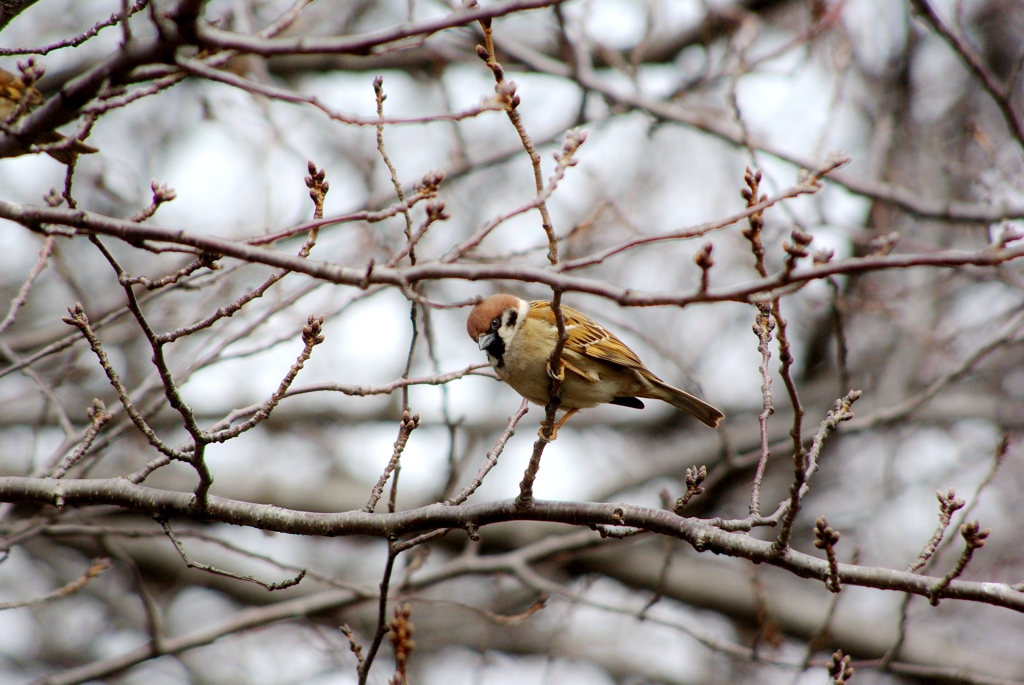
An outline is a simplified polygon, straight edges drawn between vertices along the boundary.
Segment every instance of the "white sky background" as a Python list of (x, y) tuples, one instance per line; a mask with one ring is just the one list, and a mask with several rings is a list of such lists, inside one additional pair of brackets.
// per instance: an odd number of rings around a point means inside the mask
[[(147, 205), (151, 177), (177, 190), (178, 199), (160, 209), (152, 223), (234, 238), (279, 229), (311, 216), (304, 181), (307, 158), (326, 169), (330, 185), (325, 216), (363, 208), (369, 200), (388, 197), (390, 181), (377, 163), (370, 182), (354, 159), (375, 159), (374, 129), (343, 126), (308, 108), (272, 102), (218, 84), (189, 82), (101, 119), (90, 141), (103, 153), (81, 159), (79, 175), (101, 179), (108, 192)], [(675, 125), (650, 129), (650, 120), (638, 114), (612, 116), (596, 98), (589, 104), (589, 137), (550, 204), (556, 230), (564, 234), (602, 199), (615, 201), (637, 231), (653, 233), (696, 225), (742, 208), (739, 191), (746, 155), (702, 134)], [(997, 429), (983, 422), (962, 422), (949, 430), (913, 431), (874, 445), (848, 440), (836, 456), (836, 479), (863, 486), (863, 497), (835, 499), (829, 490), (813, 491), (808, 509), (826, 514), (836, 528), (856, 528), (866, 563), (905, 565), (934, 528), (934, 490), (951, 486), (969, 493), (985, 475), (991, 450), (976, 447), (998, 441)], [(838, 79), (828, 58), (797, 48), (784, 52), (738, 83), (738, 103), (752, 134), (793, 153), (821, 159), (832, 150), (844, 150), (859, 174), (869, 167), (870, 122), (859, 105), (858, 69)], [(674, 384), (700, 389), (729, 416), (761, 406), (751, 308), (737, 305), (625, 311), (593, 298), (568, 294), (566, 301), (605, 322), (622, 321), (659, 337), (692, 369), (692, 377), (628, 331), (618, 330), (655, 372)], [(388, 461), (396, 430), (393, 421), (332, 428), (329, 440), (256, 430), (228, 444), (211, 446), (208, 459), (219, 486), (241, 479), (249, 487), (311, 483), (338, 473), (372, 484)], [(392, 290), (356, 303), (326, 325), (326, 337), (296, 381), (381, 384), (400, 376), (409, 339), (408, 303)], [(669, 409), (650, 402), (643, 414), (616, 407), (593, 410), (569, 423), (546, 452), (535, 492), (540, 498), (587, 499), (607, 489), (635, 458), (630, 435), (601, 425), (660, 420)], [(355, 680), (334, 670), (326, 649), (280, 625), (196, 651), (187, 658), (226, 681), (345, 683)], [(627, 632), (637, 647), (620, 651), (648, 664), (651, 675), (669, 682), (696, 682), (722, 670), (721, 659), (679, 632), (583, 608), (567, 615), (564, 640), (575, 645), (611, 643)], [(434, 226), (419, 248), (422, 258), (434, 257), (495, 216), (530, 199), (533, 178), (522, 154), (496, 168), (441, 186), (451, 220)], [(454, 649), (432, 655), (419, 667), (417, 683), (612, 683), (612, 676), (593, 663), (536, 659)], [(196, 374), (182, 390), (196, 410), (215, 415), (261, 400), (274, 390), (302, 345), (297, 336), (263, 353), (218, 364)], [(791, 201), (766, 213), (766, 243), (776, 252), (794, 217), (812, 229), (816, 247), (832, 247), (840, 258), (851, 253), (850, 234), (864, 223), (869, 203), (830, 186), (819, 195)], [(403, 457), (400, 501), (411, 507), (445, 483), (448, 445), (438, 388), (417, 388), (410, 397), (428, 425), (415, 432)], [(887, 0), (846, 0), (842, 16), (859, 70), (872, 73), (905, 48), (909, 27), (905, 5)], [(631, 288), (691, 288), (700, 276), (691, 259), (700, 241), (643, 248), (636, 257), (614, 259), (595, 273)], [(450, 168), (455, 150), (454, 127), (444, 123), (387, 128), (388, 154), (407, 185), (432, 168)], [(0, 35), (2, 46), (44, 43), (120, 8), (120, 2), (47, 2), (25, 12)], [(579, 107), (580, 91), (559, 79), (510, 73), (518, 85), (525, 127), (539, 141), (565, 128)], [(607, 47), (628, 50), (643, 36), (646, 2), (587, 0), (566, 5), (565, 16)], [(913, 65), (912, 83), (925, 94), (913, 116), (935, 120), (954, 102), (965, 82), (961, 68), (943, 43), (929, 37), (927, 58)], [(467, 378), (448, 385), (451, 415), (470, 423), (502, 425), (520, 404), (515, 392), (486, 378)], [(38, 204), (44, 191), (63, 184), (63, 167), (45, 156), (0, 160), (0, 185), (4, 199)], [(295, 86), (337, 108), (360, 115), (373, 115), (372, 73), (303, 77)], [(476, 498), (482, 500), (514, 496), (542, 411), (534, 406)], [(396, 220), (368, 228), (346, 225), (325, 229), (312, 257), (341, 262), (360, 252), (366, 236), (398, 246), (402, 225)], [(390, 116), (421, 116), (444, 108), (438, 85), (395, 72), (383, 73)], [(325, 285), (236, 347), (244, 351), (296, 328), (307, 314), (339, 308), (357, 291)], [(441, 369), (461, 368), (484, 358), (464, 332), (465, 311), (435, 312)], [(492, 113), (459, 124), (471, 158), (516, 147), (518, 141), (504, 114)], [(480, 62), (450, 66), (442, 81), (453, 109), (471, 106), (493, 93), (493, 78)], [(187, 630), (235, 608), (215, 592), (191, 589), (173, 601), (167, 625)], [(755, 277), (738, 226), (714, 236), (717, 285)], [(494, 254), (546, 245), (535, 211), (510, 221), (491, 235), (479, 251)], [(3, 225), (0, 273), (26, 273), (37, 257), (40, 240), (14, 225)], [(23, 658), (37, 648), (30, 613), (0, 611), (0, 654)], [(47, 442), (7, 430), (0, 432), (0, 470), (18, 472), (47, 453)], [(826, 289), (810, 287), (784, 301), (799, 359), (808, 318), (829, 304)], [(634, 84), (612, 74), (622, 86), (658, 96), (680, 84), (693, 54), (683, 53), (678, 64), (642, 70)], [(691, 25), (703, 15), (698, 0), (655, 0), (661, 23), (669, 33)], [(45, 592), (49, 585), (26, 586), (18, 554), (0, 566), (0, 601)], [(286, 401), (302, 408), (324, 403), (372, 416), (394, 399), (310, 396)], [(189, 677), (180, 663), (150, 663), (125, 682), (178, 683)], [(448, 283), (427, 289), (435, 301), (491, 293), (490, 284)], [(793, 185), (797, 170), (764, 158), (766, 193)], [(75, 631), (84, 630), (97, 611), (83, 598), (60, 603)], [(33, 297), (46, 297), (58, 312), (75, 298), (44, 275)], [(793, 36), (764, 27), (749, 49), (752, 56), (772, 50)], [(887, 467), (907, 486), (897, 497), (880, 502), (876, 481)], [(146, 639), (144, 634), (126, 632), (95, 647), (109, 657)], [(628, 602), (632, 594), (608, 580), (587, 591), (604, 602)], [(291, 540), (226, 531), (270, 552), (298, 546)], [(888, 620), (900, 597), (875, 593), (862, 608)], [(104, 55), (117, 44), (117, 30), (108, 30), (81, 50)], [(53, 72), (82, 58), (72, 50), (39, 59)], [(658, 610), (679, 622), (694, 621), (694, 610), (664, 601)], [(630, 490), (625, 500), (656, 506), (659, 486)], [(532, 25), (534, 16), (495, 21), (497, 35)], [(976, 512), (982, 520), (999, 518), (999, 497), (992, 497)], [(817, 424), (827, 407), (809, 407), (807, 426)], [(553, 167), (550, 144), (542, 150), (545, 178)], [(15, 391), (0, 383), (0, 413)], [(416, 5), (420, 18), (441, 10), (423, 1)], [(181, 365), (203, 350), (183, 344)], [(232, 3), (213, 2), (206, 16), (216, 17)], [(544, 288), (527, 286), (519, 294), (546, 298)], [(545, 251), (537, 248), (523, 260), (541, 265)], [(825, 682), (823, 672), (811, 671), (800, 683)], [(413, 374), (433, 372), (422, 353)], [(895, 517), (906, 522), (898, 538), (887, 523)], [(103, 197), (95, 195), (92, 208), (103, 211)], [(291, 276), (286, 291), (305, 284)], [(381, 661), (375, 681), (389, 671)]]

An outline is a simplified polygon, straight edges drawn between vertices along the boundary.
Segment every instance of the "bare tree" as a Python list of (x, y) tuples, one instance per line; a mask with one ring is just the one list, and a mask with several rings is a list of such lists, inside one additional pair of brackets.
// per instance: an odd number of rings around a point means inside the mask
[[(4, 77), (0, 153), (0, 291), (0, 537), (0, 680), (15, 682), (539, 682), (1022, 682), (1023, 565), (1015, 521), (1020, 518), (1024, 300), (1024, 10), (1014, 1), (740, 0), (731, 4), (530, 0), (487, 3), (138, 0), (135, 4), (0, 2), (1, 54), (24, 59)], [(548, 405), (537, 410), (499, 382), (463, 331), (468, 307), (499, 290), (550, 301), (564, 337), (563, 303), (582, 309), (624, 337), (667, 380), (705, 395), (728, 416), (716, 432), (664, 407), (587, 409), (552, 438), (562, 384), (553, 374)]]

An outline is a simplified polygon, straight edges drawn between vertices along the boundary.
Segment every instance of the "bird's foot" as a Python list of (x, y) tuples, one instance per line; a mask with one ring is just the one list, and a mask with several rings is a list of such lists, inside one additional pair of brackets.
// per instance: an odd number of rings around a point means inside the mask
[(542, 439), (548, 442), (554, 441), (557, 437), (558, 430), (566, 423), (569, 418), (580, 410), (577, 408), (573, 408), (566, 411), (562, 418), (555, 422), (551, 428), (551, 432), (550, 436), (546, 436), (544, 432), (545, 426), (543, 423), (538, 431), (538, 436)]

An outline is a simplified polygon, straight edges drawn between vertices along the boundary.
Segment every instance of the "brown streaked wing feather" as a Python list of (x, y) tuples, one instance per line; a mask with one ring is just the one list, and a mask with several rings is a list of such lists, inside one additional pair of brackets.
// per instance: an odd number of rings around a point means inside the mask
[[(0, 69), (0, 97), (13, 103), (16, 104), (21, 100), (25, 91), (25, 86), (21, 79), (10, 72)], [(37, 106), (43, 102), (42, 94), (33, 87), (30, 91), (29, 102), (31, 107)]]
[[(647, 372), (646, 367), (632, 350), (607, 330), (578, 311), (563, 305), (561, 308), (569, 336), (565, 348), (580, 354), (621, 366)], [(555, 316), (547, 301), (533, 301), (530, 307), (551, 324), (555, 326)]]

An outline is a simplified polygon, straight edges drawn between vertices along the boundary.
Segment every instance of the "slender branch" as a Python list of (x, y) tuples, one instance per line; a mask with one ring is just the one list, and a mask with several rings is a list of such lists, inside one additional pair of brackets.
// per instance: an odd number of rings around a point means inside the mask
[(142, 572), (135, 560), (114, 541), (109, 539), (105, 536), (101, 536), (99, 540), (101, 547), (113, 557), (127, 566), (131, 573), (146, 616), (146, 627), (150, 637), (150, 645), (153, 652), (158, 654), (163, 651), (164, 632), (159, 608), (156, 601), (148, 589)]
[(956, 498), (954, 489), (950, 488), (945, 495), (940, 491), (936, 491), (936, 495), (940, 505), (938, 525), (932, 537), (919, 554), (916, 560), (907, 567), (907, 572), (916, 572), (929, 563), (941, 543), (952, 517), (953, 513), (965, 506), (966, 501)]
[(393, 204), (384, 209), (376, 211), (364, 210), (334, 217), (321, 218), (272, 233), (247, 239), (245, 243), (257, 246), (271, 244), (301, 234), (307, 234), (313, 229), (343, 223), (362, 221), (369, 223), (376, 223), (395, 216), (408, 210), (424, 199), (429, 199), (436, 194), (436, 186), (421, 185), (403, 202)]
[(188, 72), (210, 80), (226, 84), (245, 91), (277, 100), (297, 104), (307, 104), (326, 114), (329, 119), (356, 126), (376, 126), (410, 124), (421, 124), (439, 121), (458, 121), (475, 117), (487, 112), (503, 111), (504, 106), (493, 99), (459, 112), (446, 112), (417, 117), (364, 117), (343, 112), (327, 106), (318, 97), (298, 94), (293, 91), (256, 82), (225, 71), (208, 66), (203, 61), (179, 55), (176, 59), (176, 63)]
[(820, 423), (819, 428), (814, 437), (811, 448), (804, 454), (801, 445), (801, 455), (800, 466), (796, 471), (790, 490), (790, 496), (783, 517), (779, 534), (772, 544), (774, 554), (783, 554), (787, 550), (792, 529), (796, 516), (799, 512), (802, 500), (809, 488), (809, 479), (817, 469), (820, 455), (826, 438), (840, 422), (846, 421), (854, 417), (850, 407), (862, 395), (861, 391), (851, 390), (845, 397), (835, 401), (834, 407)]
[(905, 418), (932, 399), (944, 388), (967, 375), (978, 363), (993, 351), (1016, 340), (1017, 335), (1024, 323), (1024, 312), (1015, 317), (995, 335), (978, 346), (960, 362), (930, 384), (921, 392), (894, 405), (877, 409), (864, 414), (851, 421), (846, 428), (851, 431), (865, 430), (882, 424), (889, 423)]
[[(444, 385), (454, 380), (470, 375), (491, 375), (476, 373), (485, 368), (489, 368), (489, 364), (485, 362), (471, 365), (461, 370), (431, 376), (404, 378), (400, 378), (388, 384), (377, 386), (350, 385), (335, 383), (323, 383), (289, 389), (282, 395), (281, 399), (317, 392), (338, 392), (345, 395), (359, 397), (390, 394), (403, 388), (421, 385)], [(252, 415), (266, 404), (262, 402), (234, 410), (224, 418), (208, 428), (206, 432), (211, 433), (225, 429), (238, 419)]]
[(81, 577), (55, 590), (40, 596), (24, 600), (19, 600), (4, 602), (0, 602), (0, 610), (26, 607), (48, 602), (66, 597), (79, 591), (91, 580), (111, 567), (110, 559), (102, 558), (93, 561)]
[(57, 479), (62, 478), (67, 472), (71, 468), (81, 460), (86, 454), (104, 426), (113, 418), (113, 414), (106, 412), (104, 403), (97, 398), (87, 410), (87, 414), (90, 420), (90, 424), (72, 454), (67, 456), (54, 471), (50, 477)]
[(380, 586), (377, 627), (369, 649), (365, 657), (359, 664), (357, 671), (360, 685), (366, 684), (370, 669), (382, 642), (389, 629), (386, 616), (387, 604), (390, 581), (395, 561), (399, 553), (394, 546), (394, 540), (389, 538), (389, 552)]
[(411, 415), (407, 408), (403, 413), (399, 428), (399, 434), (393, 446), (393, 454), (379, 480), (372, 490), (369, 500), (363, 510), (366, 514), (373, 512), (383, 492), (385, 486), (392, 472), (396, 470), (402, 453), (412, 432), (419, 426), (420, 419), (418, 414)]
[(321, 333), (324, 320), (323, 316), (311, 316), (302, 330), (303, 349), (280, 383), (278, 387), (268, 400), (261, 404), (249, 419), (242, 423), (215, 433), (208, 431), (204, 432), (207, 441), (211, 443), (221, 443), (236, 437), (242, 433), (251, 429), (268, 418), (273, 410), (287, 394), (289, 388), (297, 375), (311, 355), (314, 347), (325, 340), (325, 336)]
[(506, 443), (514, 434), (516, 425), (529, 410), (529, 402), (524, 399), (518, 411), (510, 418), (507, 426), (485, 457), (485, 463), (481, 466), (473, 480), (457, 495), (445, 501), (446, 505), (453, 506), (462, 504), (479, 488), (483, 480), (489, 472), (497, 463)]
[(960, 532), (965, 541), (965, 548), (953, 569), (948, 573), (926, 594), (932, 606), (938, 606), (942, 592), (948, 587), (951, 582), (962, 574), (971, 560), (975, 551), (984, 546), (984, 542), (990, 533), (990, 529), (980, 529), (980, 524), (976, 521), (960, 525)]
[(758, 349), (761, 355), (760, 373), (762, 377), (762, 410), (759, 415), (760, 439), (761, 448), (760, 456), (751, 488), (751, 501), (749, 509), (750, 514), (755, 516), (760, 515), (760, 488), (768, 460), (771, 454), (768, 435), (768, 418), (774, 411), (771, 392), (771, 376), (768, 364), (771, 355), (770, 346), (771, 337), (775, 324), (770, 315), (771, 307), (765, 304), (758, 306), (758, 314), (752, 327), (759, 340)]
[(68, 308), (69, 316), (62, 318), (64, 322), (77, 327), (88, 342), (119, 398), (127, 414), (138, 429), (155, 448), (172, 460), (190, 461), (190, 457), (186, 454), (172, 448), (161, 440), (147, 423), (141, 414), (132, 402), (125, 387), (122, 383), (119, 376), (110, 363), (100, 341), (92, 330), (87, 316), (81, 304), (77, 303), (73, 308)]
[(149, 0), (138, 0), (134, 3), (120, 12), (111, 14), (108, 19), (98, 22), (88, 30), (76, 36), (36, 48), (0, 48), (0, 55), (8, 56), (32, 54), (45, 55), (52, 51), (67, 47), (77, 47), (95, 36), (103, 29), (121, 23), (125, 26), (129, 23), (124, 19), (133, 15), (142, 10), (149, 4)]
[[(916, 560), (907, 567), (907, 572), (915, 573), (922, 570), (927, 571), (933, 564), (935, 560), (935, 554), (949, 526), (953, 513), (963, 508), (966, 504), (964, 500), (956, 498), (954, 489), (950, 488), (945, 496), (941, 491), (937, 491), (936, 495), (940, 505), (938, 517), (939, 523), (931, 538), (919, 554)], [(893, 643), (883, 656), (879, 668), (884, 671), (888, 669), (891, 664), (899, 654), (905, 640), (909, 605), (913, 595), (906, 594), (901, 603), (899, 621), (897, 625), (897, 636)]]
[(166, 535), (173, 543), (180, 556), (188, 568), (192, 568), (228, 578), (254, 583), (270, 591), (285, 589), (299, 584), (306, 574), (305, 570), (300, 571), (295, 577), (282, 581), (271, 583), (261, 580), (251, 575), (244, 576), (194, 561), (187, 555), (181, 542), (174, 533), (168, 521), (160, 520), (159, 522), (163, 528)]
[[(641, 89), (631, 91), (621, 88), (618, 83), (584, 70), (575, 71), (569, 64), (548, 57), (520, 42), (503, 37), (495, 41), (503, 51), (538, 72), (575, 80), (585, 92), (598, 95), (613, 106), (646, 112), (659, 121), (674, 122), (705, 133), (737, 147), (746, 148), (741, 130), (718, 118), (668, 100), (658, 100), (645, 95)], [(948, 197), (928, 198), (916, 190), (843, 172), (829, 175), (829, 180), (856, 194), (899, 207), (915, 216), (969, 224), (998, 222), (1003, 220), (1024, 218), (1024, 204), (997, 204), (951, 201)], [(816, 165), (813, 160), (763, 141), (759, 141), (752, 146), (757, 151), (771, 156), (801, 169), (813, 169)]]
[(29, 272), (16, 295), (11, 301), (7, 313), (0, 322), (0, 334), (13, 323), (20, 307), (26, 302), (30, 291), (36, 279), (45, 268), (52, 252), (55, 238), (48, 235), (39, 253), (39, 258), (36, 264)]

